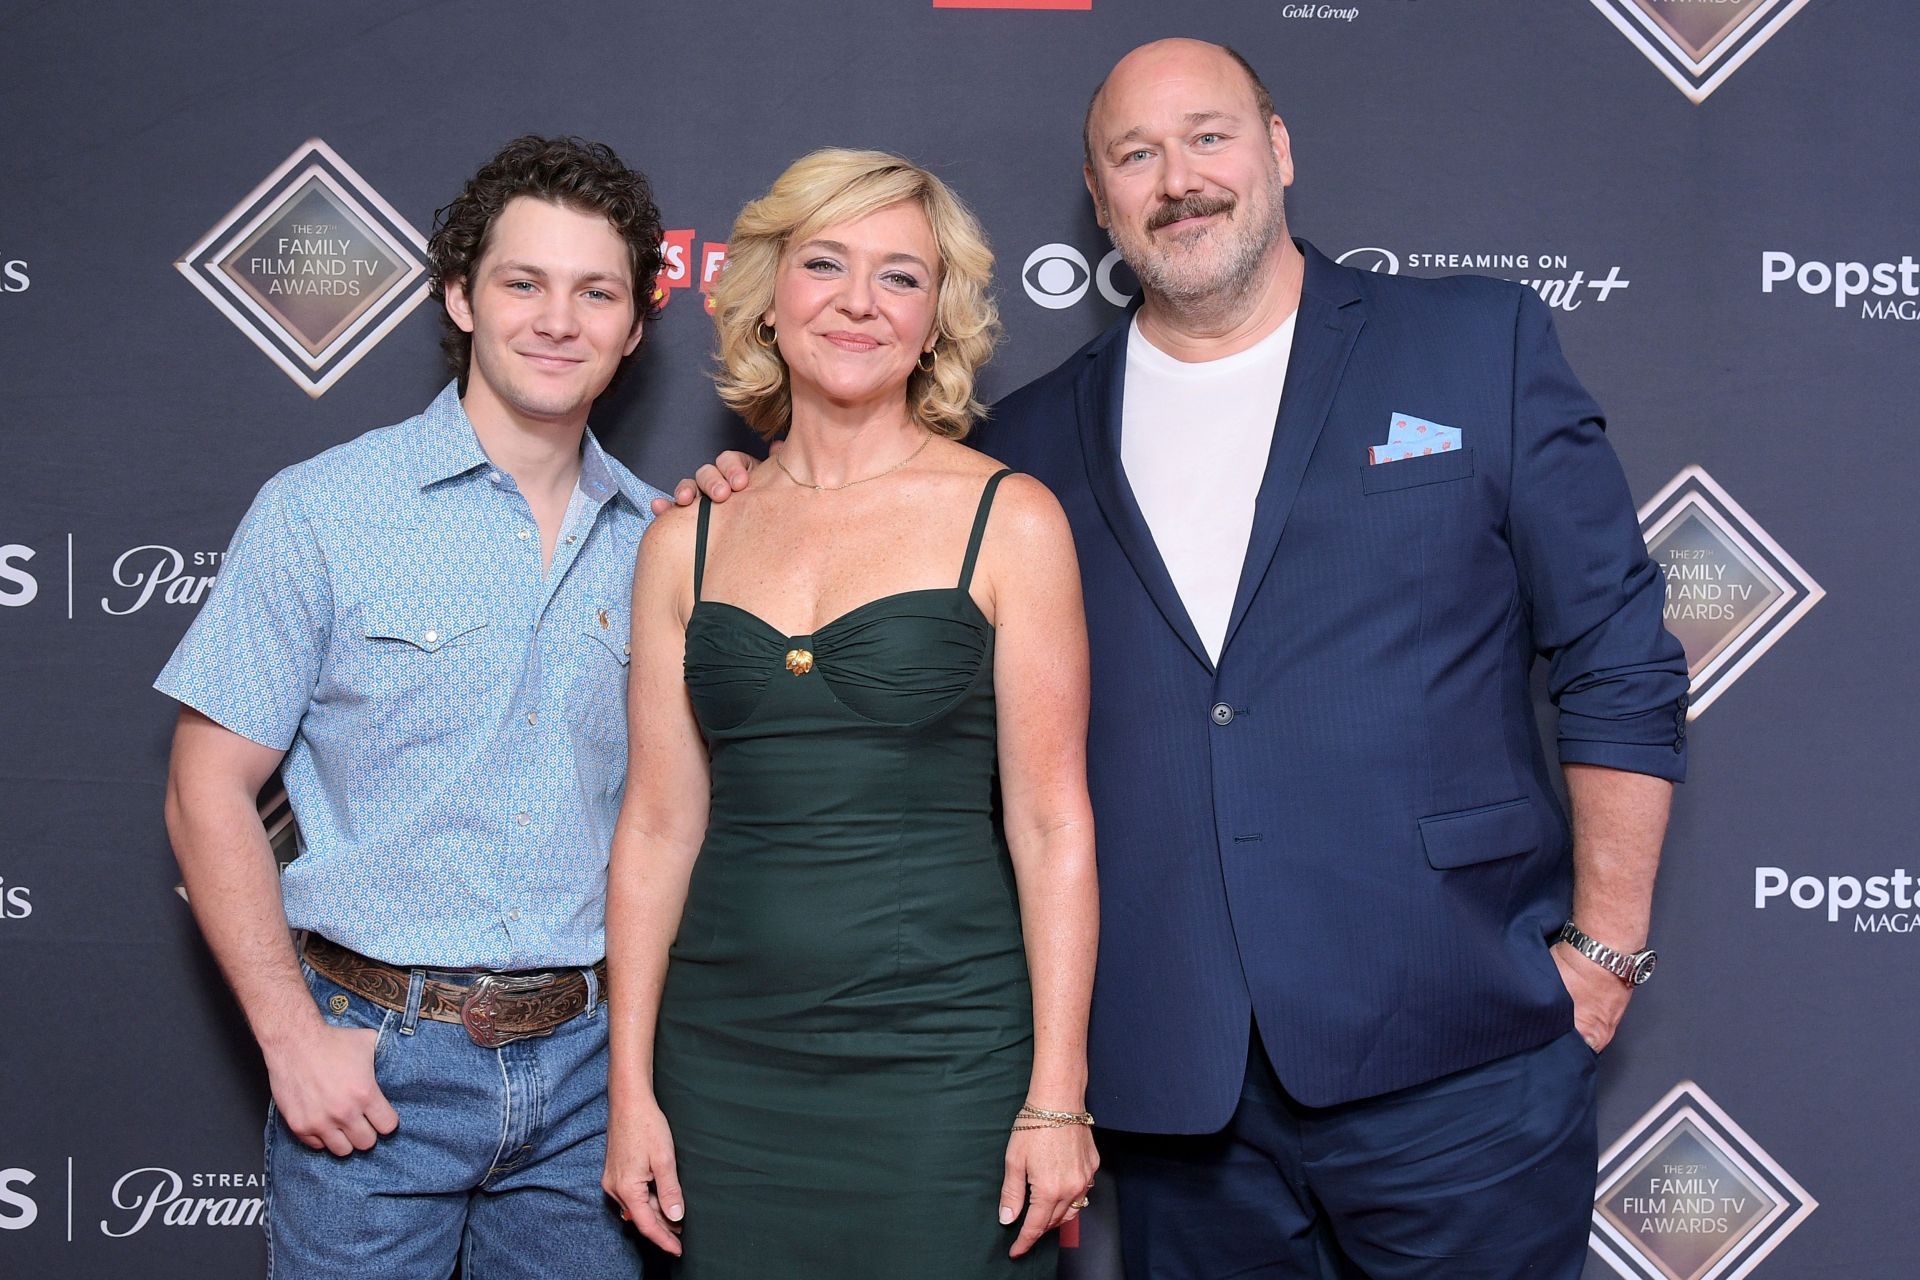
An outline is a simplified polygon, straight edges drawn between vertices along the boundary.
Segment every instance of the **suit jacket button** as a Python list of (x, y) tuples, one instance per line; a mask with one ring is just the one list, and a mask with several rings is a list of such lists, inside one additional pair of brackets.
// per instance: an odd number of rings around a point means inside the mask
[(1230, 724), (1235, 717), (1235, 711), (1229, 704), (1222, 702), (1214, 705), (1211, 710), (1211, 718), (1216, 725), (1224, 726)]

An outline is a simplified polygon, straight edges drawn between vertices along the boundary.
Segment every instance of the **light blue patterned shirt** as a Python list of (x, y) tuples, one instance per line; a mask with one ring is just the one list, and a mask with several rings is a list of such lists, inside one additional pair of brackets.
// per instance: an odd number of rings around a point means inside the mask
[(155, 683), (157, 688), (248, 739), (286, 752), (284, 778), (303, 844), (281, 880), (289, 923), (393, 964), (511, 970), (592, 964), (604, 955), (604, 904), (609, 841), (624, 787), (630, 591), (635, 555), (656, 495), (585, 435), (580, 476), (550, 568), (542, 571), (539, 529), (512, 477), (490, 464), (450, 384), (421, 415), (368, 434), (282, 472), (264, 486), (236, 533), (208, 601)]

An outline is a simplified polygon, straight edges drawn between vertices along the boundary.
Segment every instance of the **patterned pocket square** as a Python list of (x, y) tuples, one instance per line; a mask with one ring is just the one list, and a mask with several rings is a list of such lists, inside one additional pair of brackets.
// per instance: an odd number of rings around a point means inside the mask
[(1369, 447), (1367, 462), (1371, 465), (1454, 451), (1462, 447), (1463, 439), (1461, 430), (1405, 413), (1396, 412), (1390, 417), (1389, 434), (1386, 443)]

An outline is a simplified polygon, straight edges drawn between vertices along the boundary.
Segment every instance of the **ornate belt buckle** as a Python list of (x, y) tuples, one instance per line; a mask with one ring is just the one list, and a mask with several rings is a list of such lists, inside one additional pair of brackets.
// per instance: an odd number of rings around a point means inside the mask
[(552, 1034), (552, 1026), (543, 1030), (503, 1033), (497, 1026), (498, 1001), (501, 996), (525, 993), (551, 986), (557, 980), (552, 972), (518, 977), (495, 974), (483, 974), (473, 982), (461, 1004), (460, 1011), (461, 1021), (471, 1040), (480, 1047), (497, 1048), (517, 1040)]

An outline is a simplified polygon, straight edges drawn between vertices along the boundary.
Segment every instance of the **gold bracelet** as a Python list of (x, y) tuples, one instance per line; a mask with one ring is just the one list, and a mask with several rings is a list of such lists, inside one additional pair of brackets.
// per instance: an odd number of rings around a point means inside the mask
[[(1016, 1132), (1064, 1127), (1078, 1125), (1092, 1127), (1095, 1123), (1093, 1116), (1087, 1112), (1054, 1111), (1023, 1104), (1019, 1109), (1012, 1131)], [(1023, 1119), (1037, 1123), (1020, 1123)]]

